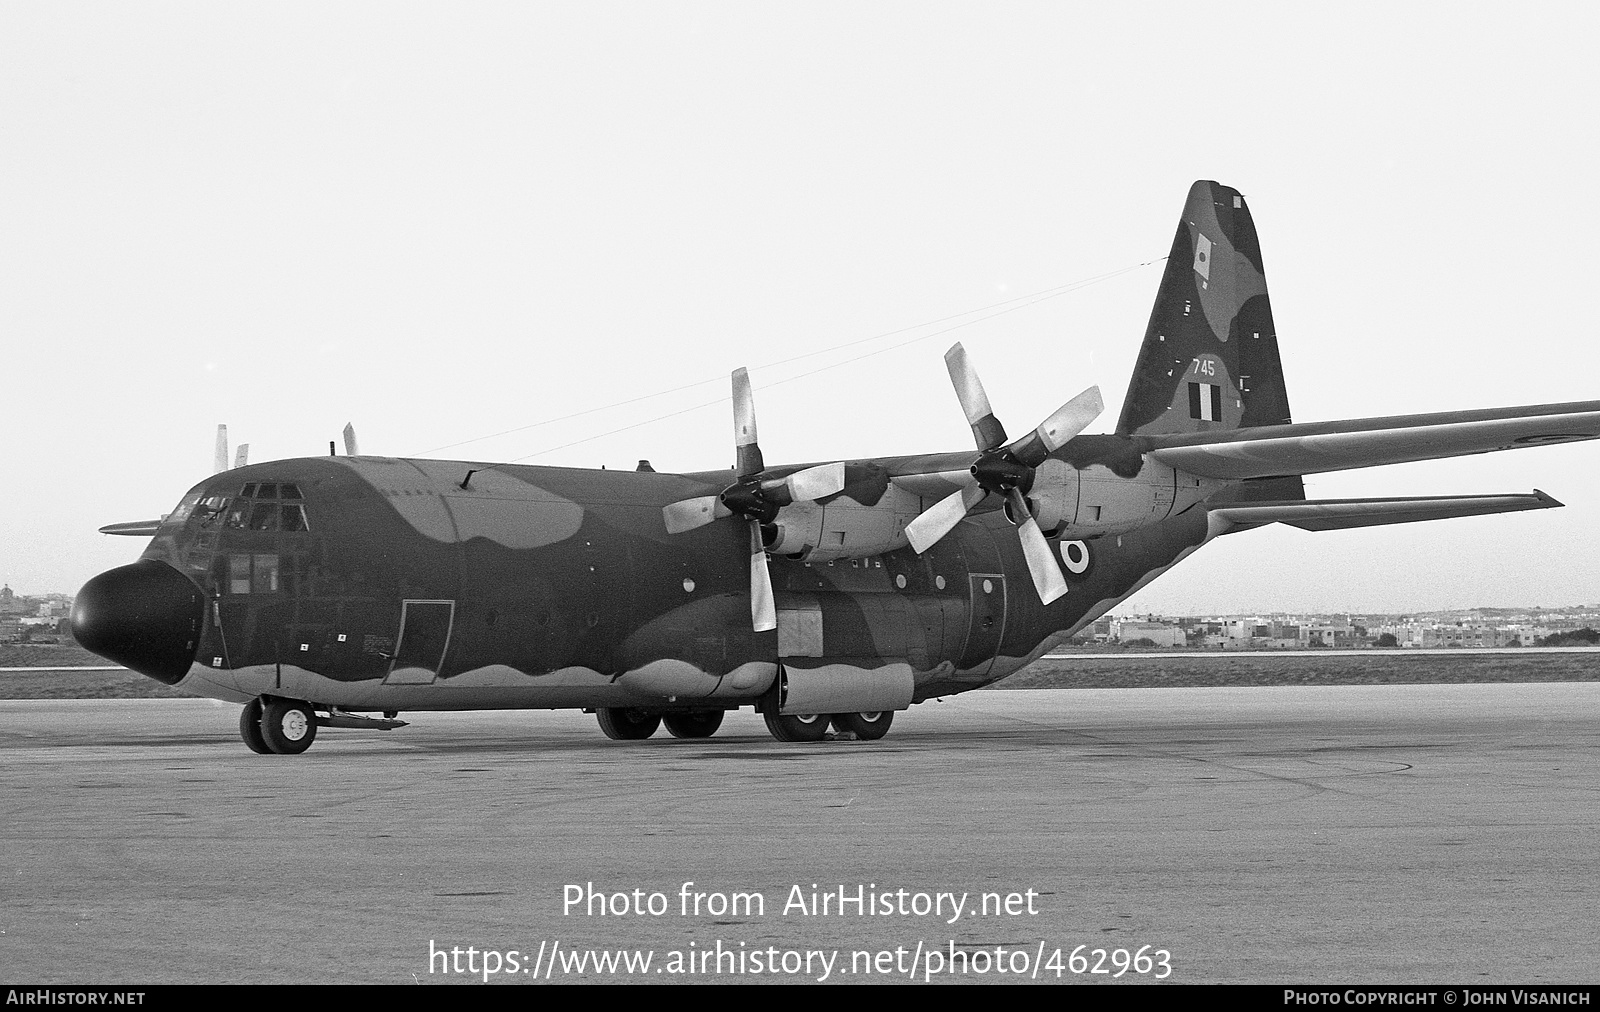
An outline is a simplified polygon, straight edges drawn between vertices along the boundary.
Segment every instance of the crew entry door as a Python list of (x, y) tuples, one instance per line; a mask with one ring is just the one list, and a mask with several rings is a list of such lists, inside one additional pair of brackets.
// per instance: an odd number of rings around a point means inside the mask
[(402, 603), (401, 630), (394, 657), (384, 684), (432, 684), (438, 676), (447, 649), (453, 623), (454, 601), (407, 600)]

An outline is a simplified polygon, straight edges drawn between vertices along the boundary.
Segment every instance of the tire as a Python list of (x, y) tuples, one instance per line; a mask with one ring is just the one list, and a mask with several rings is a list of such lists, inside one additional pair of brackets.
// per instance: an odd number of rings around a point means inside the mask
[(265, 744), (273, 752), (279, 754), (299, 754), (307, 750), (315, 740), (317, 728), (314, 714), (309, 704), (287, 700), (273, 700), (263, 705), (260, 727)]
[(888, 731), (893, 719), (894, 711), (880, 711), (871, 713), (849, 713), (832, 715), (831, 720), (834, 729), (839, 732), (852, 734), (859, 740), (876, 740), (882, 738)]
[(766, 714), (764, 718), (769, 731), (776, 740), (783, 742), (815, 742), (823, 740), (829, 730), (829, 716), (824, 714), (802, 715), (786, 715)]
[(663, 715), (662, 720), (671, 736), (681, 739), (701, 739), (710, 737), (718, 730), (724, 718), (724, 711), (720, 710), (668, 713)]
[(650, 738), (659, 727), (662, 715), (635, 709), (611, 708), (601, 708), (596, 710), (597, 721), (605, 735), (612, 740), (641, 740)]
[(268, 745), (262, 733), (262, 718), (263, 708), (259, 696), (245, 704), (240, 716), (239, 727), (241, 736), (248, 747), (257, 754), (273, 754), (273, 750)]

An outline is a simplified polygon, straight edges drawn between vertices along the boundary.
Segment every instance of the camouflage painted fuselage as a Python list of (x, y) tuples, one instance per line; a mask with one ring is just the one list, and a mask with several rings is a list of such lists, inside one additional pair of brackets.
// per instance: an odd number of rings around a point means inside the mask
[[(670, 536), (661, 522), (663, 505), (726, 488), (730, 472), (685, 475), (358, 457), (283, 460), (224, 472), (197, 486), (157, 532), (143, 557), (170, 565), (198, 584), (208, 601), (194, 664), (176, 683), (184, 689), (236, 702), (273, 694), (349, 710), (604, 707), (702, 708), (752, 704), (771, 687), (780, 662), (791, 670), (830, 668), (843, 677), (894, 668), (909, 670), (916, 700), (972, 689), (1010, 674), (1130, 593), (1206, 539), (1206, 512), (1201, 508), (1125, 534), (1071, 544), (1070, 594), (1046, 607), (1034, 594), (1012, 527), (1000, 511), (977, 512), (924, 556), (903, 548), (865, 557), (804, 562), (775, 555), (770, 562), (780, 618), (777, 632), (751, 631), (746, 524), (733, 518)], [(872, 510), (860, 488), (885, 487), (874, 476), (929, 457), (849, 464), (853, 482), (833, 501), (836, 508)], [(1081, 458), (1098, 436), (1059, 454)], [(277, 492), (292, 483), (297, 498), (286, 502)]]

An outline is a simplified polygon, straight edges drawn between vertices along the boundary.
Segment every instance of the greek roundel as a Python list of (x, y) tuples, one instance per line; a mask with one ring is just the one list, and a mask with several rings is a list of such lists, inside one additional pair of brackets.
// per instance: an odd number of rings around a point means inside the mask
[(1212, 251), (1212, 242), (1202, 234), (1196, 233), (1197, 237), (1194, 265), (1194, 270), (1201, 275), (1203, 279), (1209, 281)]

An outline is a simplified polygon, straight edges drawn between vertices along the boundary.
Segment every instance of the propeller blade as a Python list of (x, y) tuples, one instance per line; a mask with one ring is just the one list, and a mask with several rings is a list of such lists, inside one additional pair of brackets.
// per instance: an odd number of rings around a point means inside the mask
[(755, 632), (769, 631), (778, 628), (773, 590), (759, 524), (753, 522), (749, 524), (751, 536), (750, 578), (752, 627)]
[(1049, 604), (1067, 593), (1068, 588), (1047, 542), (1033, 517), (1029, 516), (1018, 528), (1019, 539), (1035, 587), (1042, 603)]
[(1035, 431), (1043, 443), (1047, 452), (1053, 452), (1081, 432), (1103, 412), (1104, 406), (1098, 386), (1092, 386), (1070, 400), (1042, 423)]
[(1003, 452), (1029, 468), (1036, 467), (1043, 462), (1050, 453), (1064, 445), (1085, 428), (1104, 410), (1098, 387), (1090, 387), (1073, 398), (1051, 415), (1036, 429), (1007, 446)]
[(239, 445), (234, 461), (233, 467), (238, 468), (246, 466), (248, 462), (249, 443)]
[(662, 508), (664, 525), (669, 534), (677, 534), (703, 526), (721, 517), (731, 516), (731, 512), (722, 505), (718, 496), (706, 496), (670, 503)]
[(945, 362), (957, 395), (975, 439), (978, 450), (990, 450), (1006, 442), (1006, 434), (1003, 426), (994, 414), (978, 375), (969, 362), (963, 346), (958, 342), (945, 353)]
[(228, 460), (228, 441), (227, 428), (225, 424), (218, 424), (217, 429), (214, 450), (214, 473), (220, 473), (229, 469)]
[(342, 432), (344, 445), (347, 456), (357, 456), (359, 453), (357, 442), (356, 434), (352, 423), (347, 423)]
[(804, 469), (788, 476), (782, 480), (793, 501), (812, 501), (834, 495), (842, 491), (845, 485), (845, 466), (841, 461)]
[(740, 478), (749, 478), (764, 470), (764, 463), (758, 443), (753, 395), (747, 369), (740, 367), (732, 372), (732, 388), (734, 419), (734, 432), (737, 457), (736, 469)]
[(949, 533), (986, 494), (985, 490), (974, 484), (966, 487), (944, 498), (906, 525), (904, 531), (910, 544), (918, 554), (923, 553)]

